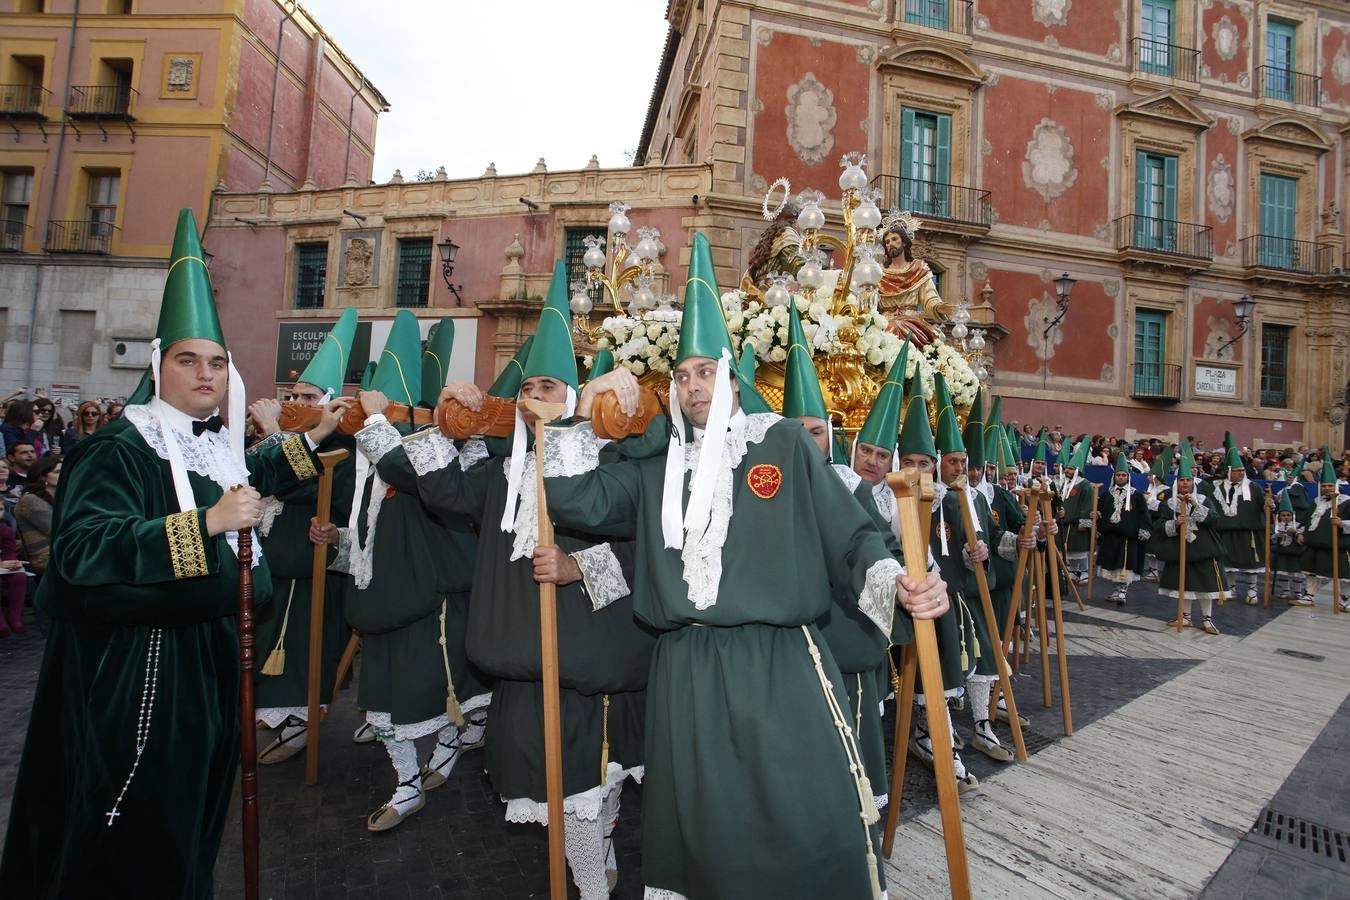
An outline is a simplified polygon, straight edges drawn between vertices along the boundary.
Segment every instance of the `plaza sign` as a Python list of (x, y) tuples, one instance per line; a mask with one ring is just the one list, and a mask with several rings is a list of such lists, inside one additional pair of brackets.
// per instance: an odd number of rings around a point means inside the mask
[(1197, 364), (1195, 368), (1194, 381), (1194, 392), (1197, 397), (1210, 397), (1226, 399), (1237, 399), (1238, 393), (1237, 367)]

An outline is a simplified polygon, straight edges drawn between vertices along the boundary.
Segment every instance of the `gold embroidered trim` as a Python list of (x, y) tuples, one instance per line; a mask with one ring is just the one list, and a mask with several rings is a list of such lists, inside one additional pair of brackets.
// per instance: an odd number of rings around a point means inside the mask
[(318, 472), (313, 463), (301, 437), (293, 436), (282, 443), (282, 449), (298, 480), (305, 480), (318, 477)]
[(185, 578), (207, 576), (209, 572), (199, 520), (198, 512), (196, 509), (165, 516), (165, 527), (169, 548), (172, 567), (175, 578)]

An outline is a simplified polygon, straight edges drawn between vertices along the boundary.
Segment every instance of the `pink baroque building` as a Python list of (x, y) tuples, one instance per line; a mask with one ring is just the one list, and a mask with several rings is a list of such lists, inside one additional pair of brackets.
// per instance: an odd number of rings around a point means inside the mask
[(147, 359), (177, 210), (189, 206), (204, 226), (214, 190), (269, 191), (368, 183), (378, 114), (389, 107), (383, 96), (300, 5), (275, 0), (0, 0), (0, 268), (0, 382), (50, 386), (68, 396), (114, 396), (129, 393)]

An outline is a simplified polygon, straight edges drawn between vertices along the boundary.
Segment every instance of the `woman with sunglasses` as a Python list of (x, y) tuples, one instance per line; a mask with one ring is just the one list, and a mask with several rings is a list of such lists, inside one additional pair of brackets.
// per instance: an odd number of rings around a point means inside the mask
[(82, 440), (95, 432), (101, 425), (105, 424), (104, 412), (100, 403), (96, 401), (85, 401), (80, 403), (70, 426), (65, 432), (62, 441), (62, 452), (67, 454)]
[(0, 433), (3, 437), (6, 450), (18, 443), (31, 443), (39, 456), (45, 455), (47, 446), (41, 427), (41, 423), (35, 413), (35, 402), (24, 399), (18, 399), (11, 402), (5, 414), (3, 424), (0, 424)]
[[(65, 427), (64, 421), (57, 411), (53, 401), (47, 398), (38, 398), (34, 403), (35, 427), (41, 431), (46, 448), (46, 453), (60, 456), (62, 452), (62, 438)], [(45, 455), (43, 450), (39, 450), (39, 455)]]

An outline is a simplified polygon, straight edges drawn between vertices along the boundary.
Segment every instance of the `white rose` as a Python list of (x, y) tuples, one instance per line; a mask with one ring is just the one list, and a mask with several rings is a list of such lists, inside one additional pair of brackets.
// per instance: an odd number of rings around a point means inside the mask
[(866, 358), (868, 363), (874, 366), (880, 366), (883, 361), (883, 355), (880, 349), (873, 348), (866, 353)]
[(642, 361), (634, 361), (627, 366), (633, 374), (639, 376), (643, 375), (646, 371), (647, 367)]
[(775, 362), (782, 362), (786, 360), (787, 354), (786, 350), (782, 347), (773, 347), (769, 355), (769, 360)]

